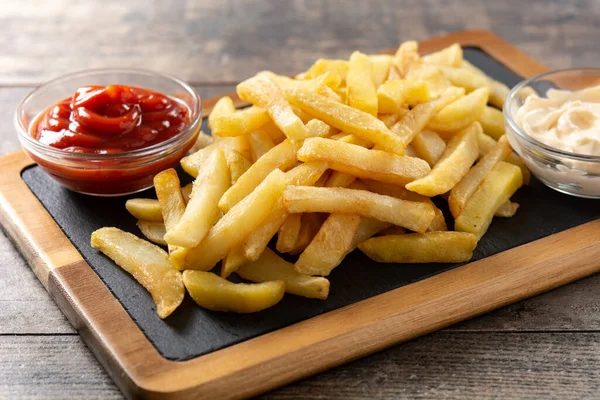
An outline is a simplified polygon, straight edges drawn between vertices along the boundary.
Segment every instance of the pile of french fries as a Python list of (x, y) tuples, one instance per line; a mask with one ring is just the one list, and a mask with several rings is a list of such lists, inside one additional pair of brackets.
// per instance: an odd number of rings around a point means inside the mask
[[(186, 290), (201, 307), (213, 310), (246, 313), (259, 311), (279, 303), (285, 292), (310, 298), (326, 299), (330, 290), (327, 277), (356, 247), (370, 258), (382, 263), (457, 263), (469, 260), (480, 238), (485, 234), (494, 217), (512, 217), (519, 207), (509, 199), (531, 176), (505, 138), (501, 108), (509, 89), (464, 60), (461, 47), (457, 44), (421, 58), (416, 41), (402, 43), (395, 55), (366, 55), (355, 51), (348, 60), (320, 59), (305, 72), (291, 78), (263, 71), (237, 85), (238, 96), (252, 105), (238, 111), (229, 97), (219, 99), (208, 119), (213, 136), (201, 134), (194, 152), (180, 161), (184, 170), (195, 178), (194, 183), (182, 188), (175, 169), (161, 172), (154, 179), (157, 199), (131, 199), (125, 205), (149, 242), (115, 228), (102, 228), (92, 234), (92, 244), (130, 273), (152, 294), (160, 318), (165, 318), (179, 306)], [(445, 216), (430, 199), (439, 196), (448, 203), (451, 215)], [(249, 283), (234, 283), (226, 279), (234, 273)], [(283, 259), (278, 253), (298, 255), (294, 264)], [(267, 247), (276, 235), (276, 252)], [(210, 272), (220, 263), (220, 275)]]

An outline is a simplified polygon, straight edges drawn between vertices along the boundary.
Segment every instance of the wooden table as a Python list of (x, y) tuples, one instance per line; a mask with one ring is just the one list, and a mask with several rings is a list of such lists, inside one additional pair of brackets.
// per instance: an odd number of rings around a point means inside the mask
[[(597, 26), (600, 22), (600, 2), (592, 0), (570, 1), (392, 1), (278, 1), (274, 0), (146, 1), (99, 0), (86, 2), (17, 0), (3, 1), (0, 20), (0, 154), (19, 149), (12, 123), (12, 115), (19, 100), (35, 85), (46, 80), (78, 69), (111, 66), (142, 67), (172, 73), (194, 84), (205, 98), (231, 90), (236, 82), (264, 68), (288, 75), (309, 66), (316, 57), (346, 57), (354, 48), (369, 52), (395, 47), (401, 40), (418, 39), (451, 31), (480, 28), (493, 31), (553, 69), (574, 66), (598, 66)], [(600, 390), (600, 276), (594, 276), (451, 328), (399, 346), (267, 394), (265, 398), (297, 399), (420, 398), (597, 398)], [(4, 233), (0, 235), (0, 398), (119, 398), (123, 397), (51, 300)]]

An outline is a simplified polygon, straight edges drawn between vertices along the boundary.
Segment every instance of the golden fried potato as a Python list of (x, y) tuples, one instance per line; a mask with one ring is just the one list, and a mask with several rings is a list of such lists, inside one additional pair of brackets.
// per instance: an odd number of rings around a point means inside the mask
[(477, 236), (469, 233), (448, 231), (443, 232), (412, 233), (400, 235), (392, 235), (375, 237), (362, 242), (358, 246), (367, 256), (377, 262), (390, 263), (458, 263), (467, 261), (471, 259), (478, 240)]
[(328, 137), (332, 131), (331, 130), (330, 126), (323, 122), (317, 119), (311, 119), (306, 125), (309, 132), (309, 137)]
[(435, 132), (430, 130), (424, 129), (413, 138), (411, 144), (417, 155), (428, 163), (432, 167), (439, 161), (446, 147), (446, 144), (442, 138)]
[(134, 198), (126, 201), (125, 206), (128, 212), (133, 216), (139, 220), (150, 221), (162, 222), (163, 218), (162, 213), (159, 202), (157, 200), (153, 199)]
[[(232, 150), (226, 154), (226, 160), (230, 173), (230, 179), (231, 185), (235, 184), (239, 178), (241, 176), (249, 169), (252, 163), (245, 158), (242, 154), (234, 150)], [(184, 194), (185, 199), (185, 194), (183, 191), (184, 188), (181, 189)]]
[(344, 60), (318, 59), (303, 75), (300, 79), (312, 79), (325, 73), (330, 71), (338, 74), (342, 79), (342, 84), (346, 83), (345, 82), (349, 67), (348, 61)]
[(230, 185), (230, 172), (225, 157), (220, 149), (216, 149), (205, 163), (193, 185), (192, 194), (183, 214), (175, 225), (167, 229), (164, 239), (169, 245), (191, 248), (197, 246), (220, 216), (220, 210), (217, 203)]
[(505, 135), (498, 142), (494, 148), (489, 152), (474, 166), (470, 170), (461, 180), (458, 184), (452, 188), (448, 201), (449, 207), (452, 214), (456, 219), (459, 216), (468, 200), (470, 199), (480, 185), (497, 163), (504, 160), (512, 150)]
[[(246, 258), (253, 261), (257, 260), (265, 249), (267, 245), (272, 238), (278, 231), (286, 219), (289, 214), (283, 204), (283, 200), (280, 198), (264, 221), (247, 238), (244, 245), (244, 251)], [(309, 186), (315, 184), (328, 168), (327, 163), (321, 162), (310, 162), (299, 165), (286, 173), (286, 185)]]
[(227, 254), (224, 259), (222, 263), (221, 272), (221, 277), (226, 278), (234, 272), (235, 272), (242, 266), (249, 262), (244, 254), (243, 243), (241, 243), (232, 248)]
[(140, 220), (136, 223), (138, 227), (144, 236), (150, 241), (158, 245), (167, 246), (167, 243), (164, 239), (164, 235), (166, 234), (166, 230), (165, 226), (163, 222)]
[(463, 52), (461, 46), (456, 43), (443, 49), (433, 53), (431, 53), (422, 57), (423, 62), (427, 63), (441, 66), (454, 67), (461, 67), (463, 60)]
[(285, 282), (285, 292), (308, 298), (325, 299), (328, 297), (330, 284), (326, 278), (320, 277), (316, 277), (300, 274), (295, 271), (293, 264), (286, 261), (267, 248), (258, 260), (252, 262), (245, 265), (238, 269), (237, 274), (244, 279), (254, 282), (263, 282), (280, 280)]
[(252, 157), (252, 162), (254, 163), (261, 157), (274, 147), (275, 147), (274, 141), (270, 137), (269, 135), (264, 132), (260, 131), (256, 131), (249, 134), (248, 138), (250, 146), (250, 150)]
[(503, 112), (495, 108), (488, 106), (487, 105), (484, 111), (479, 120), (482, 126), (484, 133), (490, 136), (496, 140), (499, 140), (501, 136), (503, 136), (505, 132), (504, 119)]
[(252, 231), (256, 229), (267, 216), (280, 198), (285, 186), (285, 174), (276, 168), (247, 196), (228, 211), (211, 229), (205, 238), (201, 241), (199, 245), (189, 251), (185, 260), (186, 269), (209, 270), (220, 260), (236, 245), (244, 241)]
[(477, 89), (481, 88), (488, 87), (488, 81), (484, 77), (477, 74), (467, 69), (463, 68), (439, 67), (442, 72), (449, 80), (454, 86), (461, 87), (465, 89), (467, 93), (469, 93)]
[(388, 222), (418, 232), (425, 232), (435, 217), (434, 207), (430, 204), (402, 200), (361, 190), (341, 188), (295, 187), (287, 187), (284, 192), (283, 199), (288, 211), (292, 213), (303, 212), (315, 212), (334, 213), (355, 214)]
[(359, 52), (353, 52), (350, 58), (348, 74), (346, 78), (347, 84), (347, 104), (352, 107), (370, 114), (376, 117), (378, 108), (377, 101), (377, 92), (372, 78), (373, 70), (371, 63), (368, 56)]
[(285, 170), (290, 168), (297, 162), (296, 153), (300, 145), (288, 139), (271, 149), (259, 159), (241, 176), (238, 179), (234, 185), (226, 191), (219, 202), (219, 208), (225, 213), (254, 190), (264, 179), (268, 175), (275, 169), (280, 169)]
[(212, 118), (211, 132), (214, 136), (221, 137), (232, 137), (246, 135), (260, 128), (271, 121), (271, 119), (267, 111), (262, 108), (251, 106), (227, 115), (219, 115)]
[(368, 56), (372, 66), (372, 76), (373, 82), (376, 88), (386, 81), (393, 61), (393, 55), (380, 54), (378, 55), (370, 55)]
[(208, 125), (214, 135), (218, 136), (219, 130), (217, 125), (219, 124), (214, 122), (220, 118), (232, 116), (236, 111), (233, 101), (229, 96), (223, 96), (216, 102), (211, 111), (208, 118)]
[(299, 274), (328, 276), (332, 270), (340, 264), (348, 252), (352, 250), (353, 239), (360, 224), (361, 220), (361, 216), (350, 214), (341, 214), (333, 213), (327, 218), (312, 241), (300, 255), (294, 267)]
[(193, 183), (190, 183), (181, 188), (182, 195), (185, 203), (187, 204), (189, 201), (193, 187)]
[(427, 176), (409, 183), (406, 186), (407, 189), (426, 196), (431, 197), (445, 193), (454, 187), (467, 173), (479, 154), (477, 138), (477, 133), (481, 128), (478, 123), (474, 123), (462, 132), (451, 139), (442, 156)]
[(424, 202), (430, 202), (430, 199), (427, 197), (414, 192), (408, 190), (403, 186), (372, 180), (366, 179), (362, 179), (361, 182), (366, 185), (369, 191), (379, 194), (393, 197), (404, 200)]
[[(389, 130), (394, 124), (396, 124), (401, 117), (402, 117), (400, 113), (396, 113), (392, 114), (379, 114), (378, 117), (386, 126)], [(408, 110), (405, 112), (408, 113)], [(393, 82), (395, 81), (390, 81)]]
[(265, 74), (270, 78), (281, 88), (296, 88), (315, 92), (319, 92), (323, 87), (327, 87), (331, 89), (338, 89), (342, 82), (342, 78), (338, 72), (331, 70), (323, 73), (313, 78), (300, 80), (292, 79), (288, 77), (274, 74), (274, 73), (266, 71), (261, 72), (261, 74)]
[(398, 235), (402, 235), (407, 233), (406, 229), (402, 227), (392, 225), (384, 229), (377, 233), (377, 236), (383, 236)]
[(362, 178), (371, 179), (402, 185), (427, 175), (430, 170), (429, 165), (421, 159), (396, 155), (391, 153), (377, 150), (369, 150), (359, 146), (331, 140), (318, 138), (312, 138), (306, 140), (297, 154), (298, 159), (303, 162), (316, 161), (327, 161), (331, 169)]
[(467, 60), (463, 60), (461, 67), (477, 74), (485, 78), (488, 82), (487, 86), (489, 90), (489, 100), (492, 105), (501, 109), (503, 107), (505, 100), (511, 90), (506, 86), (506, 85), (491, 78), (478, 68), (473, 65)]
[[(531, 177), (531, 173), (526, 166), (519, 156), (513, 151), (506, 159), (505, 161), (517, 166), (520, 168), (523, 176), (523, 182), (525, 185), (529, 185)], [(478, 132), (477, 138), (479, 146), (480, 152), (480, 157), (482, 157), (494, 148), (497, 142), (491, 137), (482, 132)]]
[(283, 224), (279, 230), (278, 235), (278, 239), (276, 243), (276, 248), (278, 252), (283, 253), (291, 252), (294, 249), (299, 237), (301, 226), (302, 214), (289, 214)]
[(419, 63), (420, 59), (418, 47), (418, 43), (415, 41), (406, 41), (401, 44), (394, 56), (390, 72), (387, 80), (393, 80), (403, 78), (405, 78), (408, 73), (414, 65)]
[(151, 295), (156, 306), (157, 315), (163, 319), (169, 316), (183, 301), (185, 292), (181, 274), (169, 262), (168, 254), (160, 248), (131, 234), (116, 228), (105, 227), (97, 230), (91, 234), (91, 246), (99, 250), (114, 261), (118, 265), (133, 276)]
[(255, 105), (265, 109), (273, 121), (287, 137), (293, 140), (303, 140), (309, 136), (308, 130), (297, 115), (293, 111), (282, 91), (272, 79), (266, 74), (259, 74), (238, 84), (236, 89), (240, 98)]
[(516, 213), (519, 207), (519, 204), (515, 202), (508, 201), (504, 203), (503, 203), (498, 209), (495, 214), (496, 217), (501, 217), (508, 218), (513, 217)]
[(412, 106), (432, 100), (432, 95), (430, 91), (429, 85), (426, 81), (418, 80), (413, 80), (397, 79), (399, 80), (388, 81), (379, 86), (377, 90), (378, 112), (382, 114), (389, 113), (397, 113), (407, 105)]
[(345, 132), (354, 134), (374, 143), (379, 143), (386, 150), (392, 152), (404, 151), (402, 144), (398, 139), (383, 123), (374, 116), (341, 103), (313, 93), (296, 89), (286, 90), (286, 94), (291, 104), (300, 108), (308, 113), (330, 125), (335, 127)]
[(196, 141), (190, 150), (190, 153), (192, 153), (202, 149), (208, 146), (213, 143), (213, 137), (205, 133), (201, 130)]
[(303, 252), (315, 237), (323, 223), (325, 218), (324, 215), (317, 213), (305, 213), (302, 214), (300, 230), (297, 241), (293, 249), (289, 253), (293, 255), (299, 254)]
[(196, 177), (204, 162), (216, 148), (222, 149), (225, 155), (232, 151), (236, 151), (249, 160), (251, 159), (248, 137), (246, 136), (238, 136), (236, 137), (226, 137), (190, 155), (185, 157), (180, 161), (181, 165), (185, 172), (194, 177)]
[[(260, 128), (260, 132), (261, 131), (265, 133), (270, 137), (274, 144), (278, 144), (285, 140), (286, 138), (285, 134), (271, 121)], [(251, 158), (249, 158), (250, 162)]]
[(215, 311), (220, 311), (242, 313), (251, 313), (260, 311), (272, 307), (282, 299), (285, 292), (285, 283), (280, 280), (254, 284), (234, 283), (228, 281), (210, 272), (186, 270), (183, 274), (183, 280), (185, 287), (192, 298), (200, 307)]
[(437, 115), (430, 120), (427, 126), (431, 129), (437, 132), (456, 132), (465, 128), (474, 122), (479, 120), (484, 111), (488, 101), (489, 93), (488, 88), (480, 88), (459, 99), (443, 108)]
[(483, 236), (487, 230), (497, 210), (505, 203), (506, 203), (522, 184), (522, 174), (519, 168), (511, 164), (500, 161), (494, 167), (467, 203), (455, 222), (455, 230), (460, 231), (469, 232), (475, 234), (479, 239)]
[(429, 89), (432, 97), (436, 97), (440, 95), (448, 89), (453, 87), (451, 82), (449, 80), (443, 73), (440, 67), (434, 65), (422, 63), (418, 63), (413, 65), (411, 69), (408, 73), (405, 78), (411, 80), (418, 80), (427, 81), (429, 85)]

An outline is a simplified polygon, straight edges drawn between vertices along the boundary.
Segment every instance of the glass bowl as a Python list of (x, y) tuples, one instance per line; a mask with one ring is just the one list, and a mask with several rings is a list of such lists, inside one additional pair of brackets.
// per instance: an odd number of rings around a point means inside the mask
[(592, 155), (575, 153), (555, 148), (543, 143), (529, 135), (518, 125), (514, 118), (518, 110), (523, 104), (527, 96), (534, 91), (541, 97), (545, 97), (549, 89), (558, 89), (574, 91), (600, 85), (600, 68), (578, 68), (554, 71), (538, 75), (520, 83), (513, 88), (506, 100), (504, 107), (504, 114), (506, 133), (512, 147), (519, 155), (527, 166), (537, 178), (547, 186), (560, 192), (575, 196), (587, 198), (600, 198), (600, 155)]
[[(154, 175), (162, 170), (175, 166), (194, 144), (198, 136), (201, 125), (201, 99), (194, 89), (179, 79), (166, 75), (150, 71), (131, 69), (99, 69), (73, 73), (51, 81), (37, 88), (24, 98), (16, 110), (14, 122), (22, 147), (29, 157), (56, 181), (72, 191), (97, 196), (117, 196), (129, 194), (144, 190), (152, 186)], [(75, 153), (45, 145), (34, 139), (30, 133), (30, 126), (36, 117), (58, 101), (71, 96), (79, 87), (93, 85), (107, 86), (114, 84), (133, 86), (150, 89), (183, 101), (190, 108), (190, 123), (184, 130), (168, 140), (145, 148), (113, 154), (97, 154)]]

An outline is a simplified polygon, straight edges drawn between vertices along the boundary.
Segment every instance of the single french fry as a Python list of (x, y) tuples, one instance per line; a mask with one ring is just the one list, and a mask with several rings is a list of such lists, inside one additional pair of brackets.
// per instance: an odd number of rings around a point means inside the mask
[(286, 94), (291, 104), (300, 108), (324, 122), (345, 132), (355, 134), (369, 141), (382, 145), (387, 151), (394, 152), (403, 151), (402, 143), (398, 139), (383, 123), (374, 116), (346, 105), (313, 93), (296, 89), (286, 90)]
[(341, 188), (295, 187), (291, 186), (285, 189), (283, 197), (284, 203), (290, 213), (303, 212), (315, 212), (334, 213), (355, 214), (388, 222), (418, 232), (425, 232), (435, 217), (434, 207), (427, 203), (406, 201), (387, 196), (377, 194), (366, 191)]
[(260, 130), (268, 135), (275, 144), (278, 144), (285, 140), (286, 138), (285, 134), (271, 121), (260, 128)]
[(470, 168), (477, 158), (479, 154), (477, 138), (477, 132), (481, 130), (479, 123), (474, 123), (463, 131), (451, 139), (442, 156), (427, 176), (409, 183), (406, 186), (407, 189), (429, 197), (431, 197), (445, 193), (454, 187), (468, 172)]
[(226, 156), (226, 161), (229, 168), (230, 174), (230, 180), (232, 185), (236, 183), (240, 176), (244, 174), (250, 167), (253, 164), (245, 158), (242, 154), (234, 150), (227, 153)]
[(137, 224), (138, 227), (144, 236), (150, 241), (158, 245), (167, 246), (164, 236), (166, 232), (165, 226), (163, 222), (151, 221), (139, 220)]
[(486, 106), (484, 111), (479, 120), (482, 126), (484, 133), (490, 136), (496, 140), (499, 140), (501, 136), (503, 136), (505, 132), (503, 112), (495, 108), (488, 106)]
[(325, 161), (329, 163), (331, 169), (366, 179), (373, 179), (402, 185), (425, 176), (429, 173), (431, 167), (424, 161), (417, 158), (401, 156), (378, 150), (369, 150), (356, 145), (320, 138), (312, 138), (306, 140), (297, 154), (298, 159), (303, 162), (316, 161)]
[(157, 200), (153, 199), (133, 198), (126, 201), (125, 206), (128, 212), (137, 219), (140, 220), (162, 222), (163, 218), (162, 213), (159, 202)]
[(309, 132), (309, 137), (328, 137), (331, 132), (330, 126), (323, 122), (317, 119), (311, 119), (306, 125)]
[(437, 97), (453, 86), (449, 79), (442, 72), (440, 67), (434, 65), (423, 63), (415, 63), (405, 78), (411, 80), (418, 80), (427, 81), (429, 85), (429, 89), (432, 97)]
[(395, 124), (390, 129), (399, 139), (404, 149), (413, 141), (415, 136), (418, 135), (440, 110), (463, 96), (465, 89), (450, 88), (443, 93), (439, 99), (433, 100), (416, 106)]
[(420, 59), (418, 47), (418, 43), (414, 41), (406, 41), (401, 44), (394, 56), (388, 80), (400, 79), (406, 77), (407, 74), (414, 65), (420, 62)]
[(449, 208), (455, 219), (459, 216), (468, 200), (470, 199), (480, 185), (497, 163), (504, 160), (512, 151), (506, 136), (502, 136), (494, 148), (489, 152), (474, 166), (468, 172), (452, 189), (448, 200)]
[(213, 137), (205, 133), (201, 130), (196, 141), (190, 150), (190, 153), (193, 153), (199, 150), (204, 148), (213, 143)]
[(285, 184), (285, 174), (276, 168), (247, 196), (228, 211), (211, 229), (205, 238), (201, 241), (199, 245), (189, 251), (185, 260), (186, 269), (209, 270), (220, 260), (236, 245), (244, 241), (252, 231), (258, 227), (267, 216), (282, 194)]
[(211, 127), (211, 131), (214, 136), (223, 137), (232, 137), (246, 135), (254, 131), (259, 129), (272, 120), (267, 112), (267, 111), (262, 108), (252, 106), (240, 110), (236, 110), (234, 113), (213, 118)]
[(441, 210), (434, 206), (435, 208), (435, 217), (427, 230), (427, 232), (445, 231), (448, 231), (444, 215)]
[(496, 211), (494, 216), (499, 217), (509, 218), (514, 216), (519, 208), (519, 204), (515, 202), (507, 201), (500, 206), (497, 211)]
[(465, 89), (467, 93), (469, 93), (479, 88), (488, 87), (488, 80), (484, 77), (464, 68), (440, 67), (440, 69), (442, 72), (449, 80), (454, 86), (461, 87)]
[(225, 213), (254, 190), (263, 180), (269, 173), (278, 168), (284, 170), (289, 168), (297, 161), (296, 153), (300, 145), (287, 139), (285, 141), (274, 147), (261, 157), (241, 176), (238, 179), (234, 185), (226, 191), (219, 202), (219, 208)]
[(234, 272), (235, 272), (242, 266), (248, 262), (248, 261), (244, 254), (243, 247), (243, 243), (241, 243), (232, 248), (227, 254), (224, 259), (222, 264), (221, 273), (221, 278), (226, 278)]
[(489, 90), (489, 100), (492, 105), (501, 109), (504, 104), (504, 102), (510, 91), (510, 90), (506, 85), (491, 78), (486, 74), (468, 61), (463, 59), (461, 67), (480, 75), (486, 79), (488, 83), (487, 86)]
[(282, 253), (286, 253), (292, 251), (297, 243), (300, 231), (302, 214), (289, 214), (283, 224), (279, 230), (278, 235), (278, 239), (276, 244), (276, 248), (278, 252)]
[(223, 194), (230, 186), (230, 172), (222, 151), (218, 148), (211, 155), (204, 165), (193, 185), (192, 194), (183, 214), (175, 225), (168, 229), (164, 239), (169, 245), (191, 248), (198, 245), (218, 219), (220, 214), (218, 203)]
[(350, 214), (341, 214), (333, 213), (327, 218), (311, 242), (301, 254), (294, 266), (295, 271), (301, 274), (327, 276), (336, 267), (341, 263), (346, 254), (350, 251), (354, 237), (361, 221), (361, 216)]
[(477, 236), (469, 233), (448, 231), (450, 232), (438, 232), (416, 233), (375, 237), (362, 242), (358, 246), (367, 256), (377, 262), (390, 263), (456, 263), (468, 261), (472, 258), (472, 254), (477, 244)]
[[(247, 238), (244, 245), (244, 251), (246, 258), (252, 261), (258, 260), (268, 243), (278, 231), (286, 219), (289, 214), (283, 204), (283, 200), (280, 199), (262, 223)], [(328, 168), (328, 164), (324, 162), (310, 162), (299, 165), (286, 173), (286, 185), (309, 186), (315, 184)]]
[(309, 136), (308, 130), (297, 115), (293, 111), (282, 91), (272, 79), (266, 74), (259, 74), (244, 81), (237, 85), (237, 92), (240, 98), (253, 104), (265, 109), (273, 121), (287, 137), (293, 140), (303, 140)]
[(215, 121), (221, 118), (231, 116), (236, 112), (236, 108), (232, 100), (229, 96), (223, 96), (216, 102), (211, 111), (208, 118), (208, 125), (211, 130), (216, 136), (219, 130), (216, 123), (215, 125)]
[(438, 114), (429, 121), (428, 127), (437, 132), (455, 132), (463, 129), (472, 123), (479, 120), (484, 111), (488, 101), (489, 93), (488, 88), (480, 88), (459, 99), (443, 108)]
[[(168, 232), (176, 226), (185, 212), (186, 205), (181, 192), (179, 179), (175, 170), (171, 168), (161, 172), (154, 177), (154, 186), (160, 206), (166, 230)], [(187, 254), (188, 249), (180, 246), (168, 245), (169, 255), (169, 259), (171, 263), (176, 269), (181, 270), (183, 267), (184, 260)]]
[(91, 234), (91, 246), (99, 250), (114, 261), (117, 265), (132, 275), (151, 295), (156, 306), (157, 315), (163, 319), (169, 316), (183, 301), (185, 293), (181, 273), (174, 268), (169, 261), (168, 254), (162, 249), (131, 234), (115, 228), (106, 227), (97, 230)]
[(418, 157), (423, 159), (432, 167), (439, 161), (446, 147), (446, 144), (442, 138), (435, 132), (430, 130), (424, 129), (413, 138), (411, 145), (415, 151)]
[[(512, 152), (505, 160), (507, 162), (517, 166), (520, 168), (523, 176), (523, 182), (526, 186), (530, 184), (531, 174), (530, 172), (524, 163), (516, 153)], [(486, 154), (493, 149), (497, 142), (491, 137), (480, 131), (477, 136), (480, 152), (480, 158)]]
[(463, 60), (463, 52), (461, 46), (456, 43), (434, 53), (431, 53), (422, 57), (423, 62), (437, 65), (441, 66), (454, 67), (461, 67)]
[(226, 155), (231, 151), (236, 151), (241, 154), (250, 161), (250, 155), (249, 142), (247, 136), (238, 136), (236, 137), (229, 137), (223, 138), (200, 150), (190, 155), (183, 158), (180, 163), (185, 172), (194, 177), (198, 176), (198, 172), (202, 167), (202, 165), (214, 150), (218, 148), (222, 150)]
[(250, 149), (252, 157), (252, 160), (254, 163), (261, 157), (274, 147), (275, 145), (272, 139), (264, 132), (260, 131), (256, 131), (249, 134), (248, 138), (250, 145)]
[(401, 117), (399, 113), (396, 113), (392, 114), (379, 114), (378, 117), (386, 126), (389, 130), (395, 123), (399, 122), (398, 121)]
[(316, 213), (303, 213), (302, 216), (300, 230), (297, 241), (293, 249), (288, 253), (295, 255), (303, 252), (311, 242), (314, 238), (318, 232), (324, 221), (323, 215)]
[(258, 312), (271, 307), (278, 303), (283, 298), (285, 291), (285, 283), (281, 280), (250, 284), (240, 283), (233, 283), (210, 272), (186, 270), (183, 274), (183, 281), (188, 292), (194, 301), (201, 307), (209, 310), (242, 313), (249, 313)]
[(511, 164), (500, 161), (494, 167), (467, 203), (455, 222), (455, 230), (473, 233), (479, 238), (483, 236), (487, 230), (497, 210), (505, 203), (506, 203), (522, 184), (522, 174), (519, 168)]
[(286, 261), (269, 249), (266, 249), (258, 260), (245, 264), (237, 270), (237, 274), (244, 279), (254, 282), (265, 282), (269, 281), (280, 280), (285, 282), (285, 291), (288, 293), (308, 298), (325, 299), (328, 297), (330, 284), (326, 278), (320, 277), (314, 277), (301, 274), (295, 271), (293, 264)]
[(348, 74), (346, 78), (347, 84), (347, 104), (352, 107), (370, 114), (376, 116), (378, 108), (377, 101), (377, 91), (372, 79), (373, 69), (368, 56), (359, 52), (353, 52), (350, 58)]
[(393, 55), (378, 54), (380, 55), (368, 55), (369, 59), (372, 65), (372, 76), (373, 82), (376, 88), (386, 81), (388, 76), (391, 65), (393, 61)]
[(408, 80), (400, 79), (398, 80), (388, 81), (379, 86), (377, 90), (378, 110), (379, 113), (398, 113), (401, 109), (407, 105), (414, 106), (418, 104), (426, 102), (432, 99), (432, 95), (430, 91), (429, 85), (426, 81), (418, 80)]
[(277, 75), (273, 73), (265, 71), (261, 73), (266, 75), (270, 78), (281, 88), (295, 88), (317, 92), (325, 86), (331, 89), (338, 89), (343, 79), (337, 71), (329, 70), (313, 78), (300, 80), (290, 78), (285, 76)]

